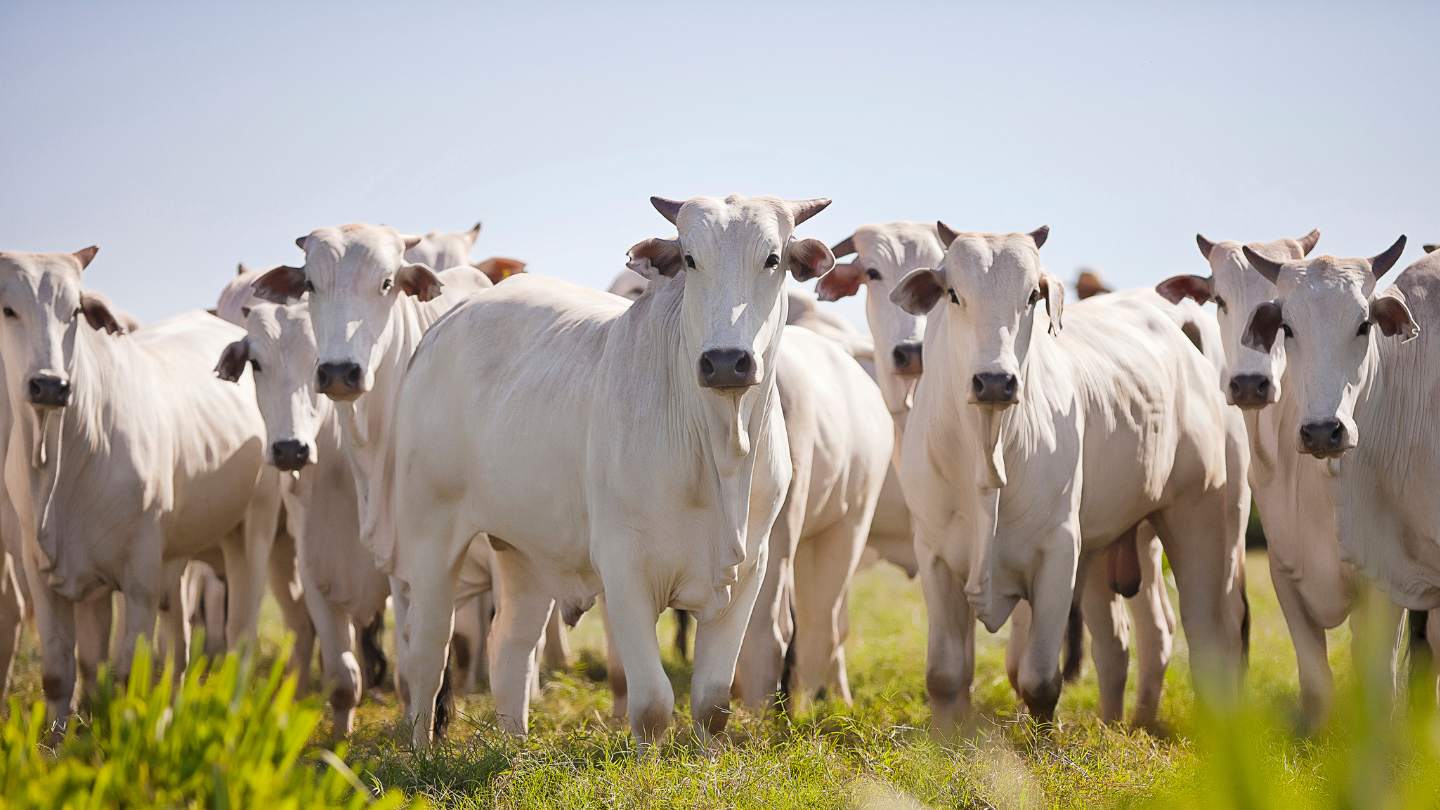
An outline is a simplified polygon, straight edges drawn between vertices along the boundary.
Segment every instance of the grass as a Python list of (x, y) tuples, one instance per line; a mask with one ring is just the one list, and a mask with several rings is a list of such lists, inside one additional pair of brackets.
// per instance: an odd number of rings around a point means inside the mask
[[(609, 718), (611, 701), (603, 679), (603, 635), (594, 617), (586, 617), (572, 635), (573, 671), (550, 677), (532, 711), (532, 734), (524, 741), (511, 740), (493, 727), (493, 704), (486, 694), (464, 698), (447, 744), (417, 755), (408, 751), (391, 692), (366, 697), (346, 758), (362, 782), (448, 807), (677, 807), (684, 808), (917, 807), (1293, 807), (1440, 808), (1440, 730), (1430, 713), (1399, 716), (1374, 705), (1351, 672), (1347, 631), (1331, 632), (1331, 658), (1339, 679), (1336, 717), (1323, 732), (1306, 739), (1292, 734), (1297, 695), (1294, 657), (1261, 553), (1249, 558), (1254, 627), (1246, 706), (1227, 717), (1206, 716), (1196, 711), (1182, 639), (1171, 664), (1161, 716), (1172, 732), (1164, 737), (1096, 723), (1097, 694), (1090, 666), (1080, 683), (1065, 689), (1055, 729), (1040, 729), (1023, 716), (1003, 672), (1003, 637), (980, 633), (974, 697), (983, 719), (973, 740), (944, 747), (930, 740), (924, 692), (924, 606), (917, 585), (887, 566), (868, 569), (857, 580), (848, 650), (854, 707), (824, 701), (795, 719), (737, 713), (724, 740), (706, 747), (687, 732), (688, 664), (667, 652), (666, 666), (680, 697), (676, 733), (655, 753), (639, 756), (625, 728)], [(17, 665), (18, 691), (27, 700), (38, 698), (38, 666), (31, 646)], [(274, 618), (267, 622), (264, 646), (279, 644)], [(323, 726), (312, 734), (315, 745), (325, 742)], [(658, 629), (668, 639), (669, 618)]]

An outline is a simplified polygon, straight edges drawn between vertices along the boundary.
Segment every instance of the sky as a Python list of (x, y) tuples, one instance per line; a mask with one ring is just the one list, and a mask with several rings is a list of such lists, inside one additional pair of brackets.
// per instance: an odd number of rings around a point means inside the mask
[[(379, 221), (413, 233), (485, 225), (474, 254), (520, 257), (536, 272), (604, 288), (622, 267), (626, 249), (640, 239), (674, 234), (646, 199), (739, 193), (834, 199), (801, 233), (834, 243), (865, 222), (939, 218), (961, 230), (1017, 231), (1052, 226), (1042, 257), (1049, 272), (1069, 281), (1080, 265), (1096, 266), (1114, 287), (1144, 286), (1179, 272), (1206, 273), (1193, 236), (1261, 241), (1322, 228), (1320, 252), (1347, 256), (1379, 254), (1402, 232), (1411, 238), (1402, 266), (1440, 237), (1440, 3), (909, 3), (905, 2), (543, 3), (72, 3), (0, 0), (0, 250), (66, 251), (101, 245), (85, 280), (144, 321), (212, 304), (238, 261), (262, 267), (301, 259), (292, 240), (316, 226)], [(862, 302), (851, 299), (838, 310), (863, 323)]]

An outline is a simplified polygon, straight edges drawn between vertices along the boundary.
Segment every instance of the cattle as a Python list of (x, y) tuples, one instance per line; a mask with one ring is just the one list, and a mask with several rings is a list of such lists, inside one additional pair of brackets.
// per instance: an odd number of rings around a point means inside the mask
[[(313, 369), (315, 389), (333, 401), (341, 429), (341, 450), (350, 465), (356, 483), (361, 538), (382, 571), (392, 574), (395, 524), (386, 512), (394, 476), (390, 432), (402, 374), (425, 331), (445, 312), (472, 293), (494, 286), (486, 275), (467, 265), (438, 270), (405, 259), (406, 252), (420, 245), (422, 237), (404, 237), (387, 226), (354, 224), (317, 229), (295, 241), (306, 255), (303, 267), (281, 266), (265, 273), (251, 285), (257, 297), (281, 305), (306, 298), (318, 359)], [(391, 593), (397, 624), (403, 627), (408, 601), (392, 578)], [(398, 685), (402, 701), (409, 703), (408, 689), (402, 675)], [(404, 660), (405, 634), (397, 633), (397, 653)]]
[[(901, 482), (916, 525), (916, 546), (930, 626), (926, 675), (937, 732), (948, 735), (968, 720), (975, 618), (996, 632), (1021, 600), (1028, 602), (1034, 619), (1018, 666), (1018, 692), (1035, 718), (1050, 721), (1060, 690), (1059, 651), (1073, 596), (1079, 590), (1092, 630), (1111, 637), (1107, 610), (1089, 610), (1088, 567), (1099, 553), (1147, 519), (1156, 527), (1176, 576), (1198, 690), (1214, 698), (1231, 697), (1239, 687), (1242, 611), (1237, 538), (1243, 527), (1240, 505), (1228, 489), (1224, 405), (1214, 387), (1214, 372), (1153, 294), (1153, 304), (1133, 297), (1100, 296), (1065, 308), (1063, 286), (1042, 270), (1039, 254), (1049, 228), (1025, 234), (958, 233), (939, 223), (936, 230), (947, 250), (938, 267), (913, 269), (895, 284), (890, 299), (914, 315), (926, 314), (926, 373), (920, 377), (900, 456)], [(1101, 669), (1101, 684), (1117, 680)]]
[[(1274, 287), (1273, 299), (1257, 303), (1247, 317), (1242, 341), (1284, 367), (1280, 414), (1290, 417), (1278, 425), (1279, 440), (1294, 450), (1321, 486), (1301, 493), (1303, 509), (1333, 513), (1341, 563), (1357, 566), (1397, 605), (1415, 612), (1440, 609), (1440, 514), (1433, 499), (1434, 482), (1440, 479), (1440, 448), (1427, 413), (1440, 373), (1434, 360), (1436, 339), (1430, 325), (1439, 322), (1440, 257), (1430, 253), (1400, 274), (1392, 287), (1377, 291), (1377, 281), (1398, 262), (1407, 240), (1402, 235), (1391, 247), (1370, 258), (1305, 257), (1257, 245), (1240, 248), (1253, 271)], [(1381, 626), (1363, 626), (1378, 637), (1356, 641), (1381, 649), (1394, 628), (1394, 609)]]
[[(0, 298), (5, 309), (3, 351), (12, 427), (6, 462), (6, 486), (19, 508), (26, 569), (41, 639), (47, 709), (57, 721), (67, 715), (75, 686), (76, 604), (91, 599), (118, 590), (125, 596), (125, 625), (115, 669), (118, 678), (127, 678), (136, 641), (154, 629), (157, 609), (188, 558), (218, 544), (224, 554), (232, 597), (226, 637), (244, 641), (254, 637), (267, 560), (279, 510), (278, 490), (263, 480), (262, 423), (249, 388), (224, 385), (208, 375), (214, 355), (240, 331), (205, 313), (185, 314), (127, 335), (109, 307), (82, 289), (81, 272), (95, 255), (93, 247), (73, 254), (0, 254)], [(171, 626), (170, 650), (187, 649), (188, 626), (182, 609)]]
[[(451, 593), (466, 549), (477, 534), (490, 533), (501, 600), (490, 644), (491, 683), (502, 728), (525, 733), (533, 652), (555, 601), (571, 623), (604, 592), (607, 617), (628, 681), (630, 725), (642, 746), (653, 744), (670, 724), (674, 695), (661, 663), (653, 627), (659, 611), (669, 606), (693, 611), (698, 622), (691, 704), (697, 731), (704, 737), (724, 729), (740, 646), (765, 569), (769, 536), (791, 476), (784, 423), (775, 401), (775, 359), (785, 317), (784, 271), (806, 280), (829, 271), (834, 258), (822, 242), (794, 237), (794, 228), (828, 205), (828, 200), (793, 202), (763, 196), (651, 201), (678, 230), (678, 238), (647, 239), (631, 247), (629, 266), (652, 284), (633, 306), (612, 295), (541, 277), (516, 277), (456, 308), (427, 334), (406, 375), (396, 416), (395, 522), (408, 533), (395, 547), (397, 576), (411, 596), (404, 670), (417, 694), (434, 695), (443, 669)], [(432, 740), (428, 701), (411, 700), (407, 713), (417, 746)], [(525, 346), (525, 351), (493, 351), (500, 346)]]

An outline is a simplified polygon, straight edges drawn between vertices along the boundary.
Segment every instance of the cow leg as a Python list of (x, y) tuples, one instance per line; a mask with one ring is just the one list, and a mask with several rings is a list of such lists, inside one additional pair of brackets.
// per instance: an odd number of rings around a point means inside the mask
[(1430, 651), (1430, 668), (1428, 684), (1431, 694), (1427, 697), (1427, 701), (1432, 701), (1431, 706), (1440, 705), (1440, 674), (1440, 608), (1429, 610), (1426, 619), (1426, 638)]
[(408, 660), (407, 628), (410, 602), (405, 584), (397, 577), (392, 575), (389, 579), (389, 597), (394, 617), (394, 639), (397, 667), (395, 674), (395, 686), (400, 705), (408, 717), (409, 691), (403, 662)]
[[(1099, 691), (1100, 715), (1102, 722), (1117, 723), (1123, 718), (1123, 706), (1129, 659), (1129, 628), (1122, 600), (1111, 588), (1113, 572), (1105, 559), (1108, 555), (1103, 553), (1082, 556), (1077, 577), (1084, 621), (1091, 634), (1091, 655), (1095, 665)], [(1119, 541), (1133, 543), (1133, 537), (1127, 534)]]
[[(125, 593), (125, 621), (123, 631), (123, 637), (115, 664), (116, 678), (119, 683), (126, 683), (129, 679), (135, 653), (138, 645), (148, 640), (154, 633), (159, 606), (157, 597), (146, 586), (132, 583), (132, 587)], [(155, 584), (163, 588), (163, 581)]]
[[(661, 664), (658, 642), (654, 628), (660, 609), (653, 595), (653, 590), (634, 561), (627, 559), (602, 560), (600, 573), (606, 596), (604, 606), (613, 650), (619, 654), (611, 657), (611, 669), (617, 660), (622, 667), (630, 726), (642, 749), (658, 742), (670, 724), (674, 707), (673, 689)], [(697, 634), (696, 672), (699, 673), (699, 638)], [(504, 605), (497, 615), (497, 626), (504, 618)], [(731, 682), (727, 679), (725, 686), (727, 701)]]
[(74, 604), (78, 669), (81, 699), (87, 703), (94, 695), (98, 686), (100, 665), (108, 659), (112, 622), (112, 592), (107, 591)]
[[(751, 565), (741, 564), (739, 571), (739, 580), (732, 586), (730, 602), (715, 617), (697, 618), (694, 661), (691, 690), (691, 713), (697, 731), (703, 740), (724, 730), (730, 714), (730, 698), (738, 658), (745, 634), (766, 570), (766, 554), (762, 554)], [(655, 664), (659, 663), (659, 652), (655, 648)], [(655, 644), (655, 634), (650, 632), (651, 644)], [(632, 717), (635, 710), (632, 703)]]
[(1365, 694), (1383, 703), (1386, 710), (1399, 684), (1397, 652), (1403, 648), (1398, 643), (1403, 622), (1403, 610), (1388, 598), (1382, 590), (1367, 580), (1361, 584), (1361, 597), (1349, 617), (1352, 638), (1351, 649), (1353, 671), (1362, 678)]
[(72, 710), (76, 683), (76, 633), (73, 604), (57, 595), (47, 585), (33, 552), (27, 549), (22, 560), (34, 606), (37, 632), (41, 643), (42, 669), (42, 688), (45, 698), (49, 722), (58, 728), (63, 728)]
[(298, 693), (305, 694), (311, 688), (311, 670), (317, 633), (305, 593), (306, 588), (297, 567), (296, 541), (289, 532), (279, 532), (268, 555), (267, 571), (270, 589), (277, 603), (286, 626), (295, 637), (288, 669), (296, 676)]
[(974, 638), (975, 618), (964, 590), (964, 577), (928, 550), (928, 545), (917, 541), (916, 548), (919, 559), (919, 574), (925, 599), (928, 627), (926, 674), (927, 693), (932, 707), (934, 733), (942, 737), (951, 737), (960, 732), (971, 720), (971, 690), (975, 663)]
[(433, 525), (419, 527), (413, 537), (434, 541), (429, 548), (397, 546), (396, 578), (403, 584), (392, 590), (392, 596), (406, 599), (403, 622), (396, 638), (403, 638), (399, 671), (406, 704), (406, 722), (411, 725), (413, 745), (418, 749), (429, 746), (434, 738), (436, 705), (447, 663), (449, 641), (453, 632), (454, 600), (466, 544), (455, 542), (454, 516), (451, 509), (443, 508), (424, 514)]
[(1008, 623), (1009, 629), (1009, 636), (1006, 648), (1005, 665), (1008, 680), (1017, 697), (1020, 695), (1019, 680), (1020, 665), (1028, 640), (1032, 616), (1029, 602), (1022, 600), (1016, 606)]
[(362, 684), (359, 664), (354, 653), (355, 643), (354, 632), (350, 618), (344, 610), (327, 600), (313, 581), (307, 566), (301, 564), (301, 571), (303, 599), (313, 623), (320, 648), (323, 676), (332, 710), (332, 732), (337, 739), (348, 736), (353, 729), (354, 710), (362, 696)]
[(1161, 547), (1148, 523), (1141, 526), (1138, 549), (1141, 572), (1141, 592), (1129, 601), (1130, 612), (1136, 628), (1137, 688), (1135, 707), (1131, 722), (1137, 728), (1156, 728), (1164, 679), (1173, 648), (1173, 617), (1163, 575)]
[(1305, 606), (1296, 583), (1283, 573), (1275, 572), (1272, 578), (1278, 601), (1295, 649), (1301, 704), (1301, 728), (1307, 733), (1317, 730), (1328, 716), (1334, 689), (1333, 675), (1328, 662), (1328, 647), (1325, 629), (1320, 622), (1316, 621)]
[(795, 689), (796, 710), (801, 710), (824, 684), (833, 667), (837, 667), (836, 697), (849, 706), (851, 697), (845, 670), (842, 631), (844, 598), (864, 550), (869, 518), (868, 514), (852, 513), (850, 518), (802, 542), (796, 551), (794, 600), (796, 617)]
[[(499, 584), (498, 591), (499, 603), (492, 626), (488, 652), (491, 690), (494, 695), (497, 714), (501, 728), (512, 734), (524, 736), (528, 731), (528, 710), (537, 669), (536, 651), (555, 603), (537, 586), (537, 580), (523, 556), (511, 547), (502, 546), (495, 549), (494, 568)], [(648, 620), (653, 642), (654, 615)]]
[(204, 654), (213, 661), (223, 656), (228, 646), (225, 635), (227, 594), (226, 584), (212, 570), (210, 574), (199, 578), (198, 598), (202, 606), (203, 624), (205, 635), (203, 646)]
[(1019, 673), (1019, 692), (1032, 717), (1043, 723), (1052, 723), (1061, 688), (1060, 656), (1074, 595), (1077, 564), (1075, 551), (1079, 546), (1079, 539), (1071, 527), (1061, 527), (1055, 540), (1047, 546), (1030, 587), (1032, 622)]
[(786, 652), (787, 640), (782, 631), (782, 615), (789, 612), (793, 563), (788, 554), (777, 554), (777, 542), (785, 544), (784, 533), (778, 524), (771, 537), (771, 558), (768, 564), (750, 616), (738, 659), (734, 686), (736, 694), (743, 705), (755, 711), (773, 706), (777, 690), (783, 686), (780, 682)]
[(544, 669), (548, 672), (558, 672), (567, 670), (569, 666), (570, 651), (567, 636), (563, 627), (558, 610), (552, 610), (550, 618), (547, 624), (544, 639)]
[(226, 636), (231, 645), (253, 645), (256, 639), (259, 611), (266, 584), (271, 549), (276, 539), (281, 505), (280, 486), (266, 483), (267, 476), (263, 476), (246, 511), (241, 531), (238, 537), (233, 534), (222, 543), (227, 575), (228, 596)]
[(485, 625), (489, 623), (482, 621), (482, 615), (491, 599), (492, 592), (488, 591), (457, 603), (454, 609), (454, 619), (451, 646), (450, 665), (461, 694), (469, 694), (479, 691), (481, 672), (483, 668), (480, 659), (484, 652)]
[(617, 720), (626, 719), (628, 712), (628, 684), (625, 673), (623, 660), (621, 658), (604, 596), (597, 599), (605, 632), (607, 661), (606, 674), (612, 697), (611, 717)]
[(10, 675), (15, 654), (19, 646), (25, 611), (25, 602), (19, 584), (20, 573), (12, 555), (5, 553), (0, 568), (0, 701), (7, 696)]
[(190, 617), (194, 607), (191, 598), (192, 592), (185, 584), (186, 563), (181, 560), (164, 564), (164, 579), (166, 592), (164, 607), (160, 612), (160, 627), (157, 634), (161, 652), (156, 662), (158, 666), (163, 666), (164, 659), (169, 658), (173, 663), (172, 678), (178, 683), (188, 663), (191, 631)]

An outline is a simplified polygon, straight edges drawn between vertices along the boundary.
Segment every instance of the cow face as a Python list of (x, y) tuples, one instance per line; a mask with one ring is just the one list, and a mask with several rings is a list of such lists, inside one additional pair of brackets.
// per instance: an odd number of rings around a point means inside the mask
[(1049, 314), (1046, 326), (1052, 335), (1060, 331), (1064, 291), (1062, 283), (1042, 271), (1038, 250), (1048, 236), (1048, 227), (1026, 234), (958, 233), (938, 222), (939, 239), (948, 246), (939, 270), (917, 269), (906, 275), (892, 293), (892, 300), (911, 313), (925, 313), (936, 307), (946, 307), (946, 328), (938, 333), (958, 353), (959, 371), (968, 381), (970, 403), (1001, 410), (1019, 401), (1024, 381), (1023, 376), (1036, 324), (1036, 312), (1043, 306)]
[(317, 392), (314, 370), (317, 356), (315, 339), (307, 307), (303, 304), (286, 305), (260, 304), (249, 309), (245, 316), (246, 337), (233, 343), (224, 350), (216, 368), (217, 377), (236, 382), (248, 368), (253, 372), (258, 405), (267, 430), (267, 462), (282, 470), (297, 471), (317, 461), (316, 436), (329, 411), (328, 403)]
[[(1210, 276), (1176, 276), (1157, 284), (1156, 291), (1175, 304), (1187, 296), (1200, 303), (1215, 301), (1223, 345), (1225, 367), (1221, 376), (1222, 388), (1230, 404), (1250, 410), (1278, 402), (1285, 365), (1283, 348), (1274, 352), (1259, 352), (1245, 345), (1242, 339), (1251, 314), (1258, 305), (1275, 297), (1275, 285), (1252, 268), (1241, 243), (1232, 241), (1212, 242), (1201, 235), (1196, 235), (1200, 251), (1211, 268)], [(1250, 244), (1251, 248), (1267, 255), (1293, 260), (1301, 259), (1313, 249), (1321, 234), (1317, 229), (1302, 237)]]
[(1277, 285), (1277, 298), (1258, 305), (1251, 314), (1243, 340), (1249, 347), (1267, 352), (1283, 346), (1300, 415), (1298, 443), (1300, 451), (1321, 458), (1339, 457), (1357, 445), (1360, 439), (1353, 413), (1359, 389), (1373, 375), (1378, 339), (1410, 340), (1419, 333), (1400, 292), (1391, 290), (1374, 295), (1375, 280), (1396, 263), (1406, 243), (1403, 235), (1390, 249), (1370, 259), (1343, 259), (1327, 256), (1306, 260), (1286, 260), (1265, 255), (1247, 246), (1244, 251), (1255, 271)]
[(902, 278), (916, 268), (938, 266), (944, 253), (934, 224), (899, 222), (864, 226), (832, 249), (838, 258), (854, 254), (855, 260), (838, 265), (817, 284), (817, 295), (821, 300), (832, 301), (855, 294), (863, 286), (866, 290), (866, 315), (875, 349), (878, 382), (892, 414), (905, 411), (923, 366), (922, 342), (925, 326), (925, 315), (908, 312), (895, 304), (889, 297)]
[(406, 262), (421, 264), (439, 270), (470, 264), (470, 253), (481, 230), (481, 223), (477, 222), (474, 226), (467, 230), (454, 232), (443, 232), (433, 231), (421, 237), (405, 237), (409, 241), (415, 241), (414, 245), (405, 251)]
[(677, 240), (651, 239), (631, 247), (629, 267), (648, 279), (685, 273), (681, 312), (682, 350), (691, 354), (700, 387), (736, 394), (760, 382), (785, 315), (784, 274), (788, 270), (801, 282), (827, 273), (835, 262), (830, 250), (818, 240), (793, 238), (794, 228), (829, 204), (829, 200), (787, 201), (774, 198), (730, 196), (724, 199), (694, 198), (683, 203), (652, 197), (653, 205), (678, 228)]
[(0, 304), (3, 308), (4, 339), (7, 367), (13, 369), (10, 384), (20, 386), (30, 404), (39, 411), (63, 408), (69, 405), (77, 339), (81, 329), (92, 328), (119, 334), (125, 330), (103, 299), (82, 290), (81, 272), (97, 254), (99, 248), (91, 247), (72, 254), (59, 253), (43, 254), (0, 253)]
[(296, 241), (305, 252), (304, 268), (281, 267), (270, 271), (255, 282), (254, 290), (261, 299), (284, 304), (306, 295), (317, 345), (318, 361), (314, 369), (317, 390), (336, 401), (353, 401), (373, 387), (375, 369), (385, 350), (393, 317), (401, 296), (412, 296), (422, 302), (439, 296), (442, 284), (430, 266), (406, 262), (404, 252), (418, 244), (419, 237), (404, 238), (389, 226), (348, 225), (337, 228), (322, 228)]

